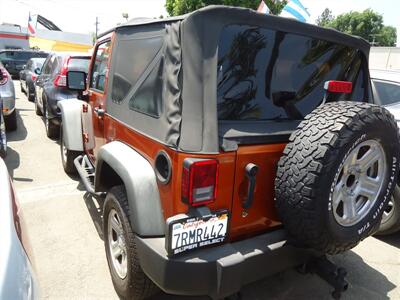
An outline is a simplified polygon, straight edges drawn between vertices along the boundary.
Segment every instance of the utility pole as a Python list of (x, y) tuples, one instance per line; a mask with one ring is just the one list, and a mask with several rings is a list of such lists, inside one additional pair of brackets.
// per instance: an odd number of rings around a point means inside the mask
[(99, 21), (98, 23), (98, 18), (96, 15), (95, 30), (95, 37), (97, 41), (98, 33), (98, 29)]

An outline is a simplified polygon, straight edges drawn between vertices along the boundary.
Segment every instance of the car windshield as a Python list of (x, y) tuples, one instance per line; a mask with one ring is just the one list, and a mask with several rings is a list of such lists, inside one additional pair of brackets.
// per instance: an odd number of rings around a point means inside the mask
[(31, 61), (33, 61), (33, 65), (34, 69), (38, 68), (41, 69), (45, 60), (45, 58), (36, 58)]
[(309, 113), (321, 103), (324, 95), (324, 82), (330, 80), (345, 80), (354, 82), (353, 94), (340, 96), (342, 100), (352, 99), (360, 102), (365, 96), (363, 84), (364, 79), (361, 56), (357, 50), (346, 46), (310, 37), (246, 25), (230, 25), (223, 30), (220, 38), (218, 58), (218, 116), (220, 120), (299, 120)]
[(77, 71), (81, 71), (88, 72), (88, 71), (90, 60), (89, 58), (74, 58), (72, 57), (69, 61), (68, 65), (68, 69), (70, 70)]

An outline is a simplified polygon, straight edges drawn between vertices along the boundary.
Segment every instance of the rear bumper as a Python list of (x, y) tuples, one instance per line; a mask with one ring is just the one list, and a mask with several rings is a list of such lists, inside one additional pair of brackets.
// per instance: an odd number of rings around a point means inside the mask
[(224, 244), (213, 248), (203, 249), (174, 257), (168, 257), (165, 248), (165, 238), (137, 238), (137, 245), (141, 266), (146, 274), (164, 291), (171, 294), (192, 296), (201, 295), (207, 295), (215, 299), (225, 297), (240, 291), (241, 286), (303, 263), (318, 254), (309, 250), (296, 248), (287, 244), (285, 230), (281, 229), (238, 242)]

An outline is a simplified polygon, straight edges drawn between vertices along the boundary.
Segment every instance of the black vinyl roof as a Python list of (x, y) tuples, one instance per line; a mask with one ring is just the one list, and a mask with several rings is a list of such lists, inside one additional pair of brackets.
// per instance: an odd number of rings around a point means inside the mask
[(162, 23), (168, 23), (180, 21), (184, 21), (190, 23), (192, 19), (196, 19), (200, 18), (203, 20), (202, 25), (209, 26), (211, 31), (215, 18), (220, 18), (223, 23), (229, 24), (241, 22), (245, 24), (248, 23), (256, 23), (260, 26), (273, 27), (278, 30), (291, 32), (293, 28), (295, 32), (303, 31), (305, 35), (310, 35), (323, 36), (330, 40), (335, 41), (339, 43), (348, 44), (361, 50), (368, 56), (370, 45), (367, 41), (359, 37), (340, 32), (334, 29), (326, 28), (298, 21), (293, 19), (260, 13), (254, 10), (245, 8), (215, 5), (212, 5), (181, 16), (170, 17), (162, 19), (146, 18), (134, 18), (125, 23), (121, 24), (110, 30), (100, 35), (99, 37), (103, 36), (119, 28)]

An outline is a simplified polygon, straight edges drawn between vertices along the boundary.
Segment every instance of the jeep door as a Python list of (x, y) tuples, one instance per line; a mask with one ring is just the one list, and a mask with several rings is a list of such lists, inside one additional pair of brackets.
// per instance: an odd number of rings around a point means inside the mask
[(97, 153), (101, 146), (105, 144), (104, 129), (104, 118), (106, 110), (105, 106), (106, 102), (107, 85), (108, 79), (109, 62), (111, 47), (111, 39), (106, 39), (97, 44), (92, 60), (89, 76), (89, 89), (88, 93), (89, 99), (89, 106), (87, 112), (83, 111), (82, 116), (84, 143), (85, 149), (91, 160), (94, 162)]

